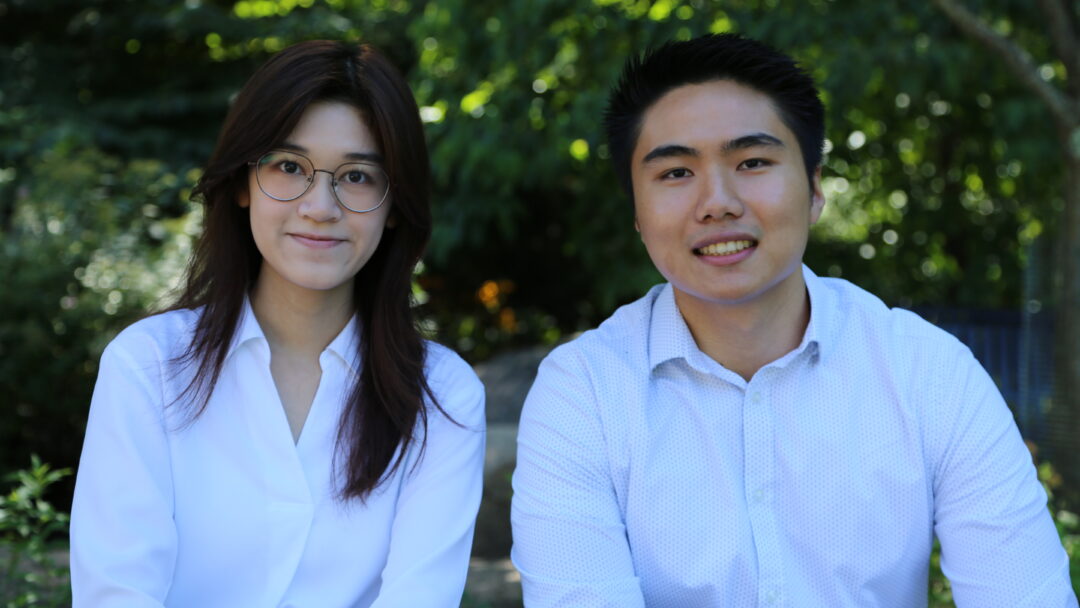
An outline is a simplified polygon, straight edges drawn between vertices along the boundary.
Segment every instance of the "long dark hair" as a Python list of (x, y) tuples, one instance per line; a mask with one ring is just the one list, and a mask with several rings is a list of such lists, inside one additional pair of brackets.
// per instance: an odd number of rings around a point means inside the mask
[[(442, 414), (424, 376), (425, 344), (416, 327), (410, 302), (412, 272), (431, 235), (429, 161), (417, 105), (401, 74), (373, 47), (330, 41), (310, 41), (291, 46), (270, 58), (247, 82), (230, 108), (214, 151), (193, 193), (205, 205), (204, 230), (194, 250), (183, 292), (172, 309), (197, 309), (201, 312), (189, 347), (176, 362), (195, 367), (192, 381), (182, 396), (192, 422), (204, 411), (222, 369), (248, 293), (257, 278), (262, 259), (251, 234), (247, 209), (236, 202), (248, 186), (249, 163), (286, 140), (309, 105), (317, 101), (340, 101), (359, 108), (380, 149), (391, 185), (390, 198), (395, 227), (385, 230), (377, 249), (355, 278), (353, 296), (357, 316), (361, 371), (347, 398), (339, 426), (334, 462), (339, 454), (347, 457), (340, 497), (363, 499), (402, 464), (407, 449), (417, 441), (422, 451), (427, 427), (426, 395)], [(424, 430), (416, 432), (418, 416)]]

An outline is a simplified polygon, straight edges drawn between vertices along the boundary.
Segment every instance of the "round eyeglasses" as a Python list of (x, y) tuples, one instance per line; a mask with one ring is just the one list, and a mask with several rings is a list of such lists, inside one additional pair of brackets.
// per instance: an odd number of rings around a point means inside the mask
[(273, 149), (258, 160), (249, 164), (255, 168), (257, 182), (262, 192), (272, 199), (284, 202), (292, 201), (304, 195), (315, 182), (315, 173), (322, 172), (331, 175), (331, 189), (338, 203), (347, 210), (358, 213), (365, 213), (378, 209), (386, 199), (389, 188), (389, 180), (384, 170), (377, 164), (359, 161), (343, 163), (334, 170), (316, 169), (310, 159), (300, 153)]

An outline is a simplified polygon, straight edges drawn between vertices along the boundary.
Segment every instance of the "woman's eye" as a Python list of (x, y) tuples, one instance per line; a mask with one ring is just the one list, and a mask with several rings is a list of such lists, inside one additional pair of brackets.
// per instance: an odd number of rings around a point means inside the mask
[(302, 172), (302, 170), (298, 162), (291, 161), (283, 161), (280, 166), (283, 172), (289, 174), (298, 174)]
[(354, 170), (346, 173), (342, 181), (352, 184), (358, 184), (367, 182), (369, 179), (367, 175), (363, 172), (358, 170)]

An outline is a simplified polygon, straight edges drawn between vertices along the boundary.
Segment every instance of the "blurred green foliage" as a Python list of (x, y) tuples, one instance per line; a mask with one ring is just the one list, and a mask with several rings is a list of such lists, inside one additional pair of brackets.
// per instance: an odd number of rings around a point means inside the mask
[(42, 607), (55, 607), (70, 606), (69, 573), (66, 563), (57, 563), (52, 537), (59, 533), (66, 534), (69, 519), (67, 513), (57, 509), (45, 499), (46, 490), (53, 484), (71, 474), (71, 469), (53, 469), (33, 454), (30, 468), (18, 470), (6, 477), (15, 485), (10, 491), (0, 496), (0, 548), (0, 600), (6, 608), (37, 606)]
[[(75, 464), (98, 356), (112, 334), (148, 309), (164, 305), (179, 278), (200, 218), (187, 196), (213, 143), (231, 96), (260, 62), (288, 44), (313, 37), (361, 40), (377, 44), (406, 73), (418, 100), (432, 151), (436, 229), (417, 287), (428, 329), (474, 361), (513, 344), (546, 342), (595, 323), (659, 279), (633, 229), (633, 209), (615, 181), (598, 123), (607, 95), (627, 56), (667, 40), (723, 31), (739, 31), (789, 51), (811, 68), (823, 88), (829, 113), (829, 149), (823, 182), (829, 201), (806, 258), (819, 273), (850, 278), (892, 303), (1018, 308), (1025, 272), (1054, 231), (1062, 176), (1050, 121), (1039, 105), (1011, 76), (923, 1), (637, 0), (535, 0), (531, 2), (360, 0), (0, 0), (0, 318), (0, 403), (8, 414), (0, 422), (0, 470), (15, 468), (32, 450), (55, 464)], [(1043, 25), (1022, 0), (969, 2), (1032, 52), (1046, 79), (1059, 84), (1067, 75), (1049, 56)]]

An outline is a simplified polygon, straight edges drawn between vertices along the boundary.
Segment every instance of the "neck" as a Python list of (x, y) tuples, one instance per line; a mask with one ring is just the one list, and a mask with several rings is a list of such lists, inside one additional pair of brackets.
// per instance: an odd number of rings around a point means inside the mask
[(267, 272), (261, 272), (251, 295), (252, 309), (272, 349), (318, 356), (342, 330), (354, 314), (350, 283), (336, 289), (323, 291), (306, 289), (269, 277)]
[(749, 381), (760, 368), (776, 360), (795, 349), (801, 342), (809, 321), (810, 302), (801, 270), (797, 270), (765, 294), (748, 301), (736, 303), (706, 302), (675, 289), (676, 303), (699, 348), (717, 362)]

